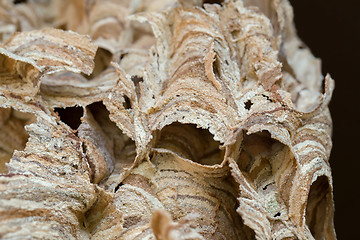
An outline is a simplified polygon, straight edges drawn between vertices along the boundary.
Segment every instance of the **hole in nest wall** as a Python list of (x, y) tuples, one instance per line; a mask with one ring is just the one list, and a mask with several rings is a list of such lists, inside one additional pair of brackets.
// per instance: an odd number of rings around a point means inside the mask
[(131, 102), (129, 98), (125, 95), (123, 96), (124, 98), (123, 107), (126, 109), (131, 109), (132, 105), (131, 107)]
[[(269, 164), (269, 159), (273, 154), (275, 150), (280, 149), (283, 145), (276, 140), (272, 139), (270, 133), (267, 131), (263, 131), (247, 135), (245, 135), (242, 145), (241, 153), (238, 160), (238, 163), (240, 170), (255, 175), (260, 171), (259, 167), (266, 167), (267, 164)], [(255, 164), (255, 161), (262, 161), (262, 164)]]
[(6, 165), (10, 160), (15, 150), (22, 150), (24, 149), (29, 136), (24, 127), (36, 121), (35, 115), (28, 113), (21, 112), (10, 108), (0, 108), (0, 173), (7, 173), (8, 171)]
[(249, 100), (246, 102), (245, 103), (245, 109), (250, 110), (252, 105), (254, 104)]
[(114, 156), (113, 170), (109, 178), (109, 182), (104, 182), (105, 189), (111, 188), (111, 190), (116, 190), (119, 186), (113, 184), (111, 179), (117, 179), (122, 173), (124, 168), (128, 168), (132, 164), (135, 159), (136, 155), (136, 146), (134, 141), (125, 134), (123, 132), (110, 118), (110, 113), (102, 102), (95, 102), (86, 107), (87, 111), (89, 111), (105, 136), (107, 144), (107, 148), (110, 153)]
[(112, 56), (111, 52), (105, 49), (99, 47), (96, 52), (96, 54), (94, 60), (95, 65), (93, 71), (90, 75), (83, 74), (84, 77), (88, 79), (92, 79), (99, 75), (100, 74), (106, 69), (110, 66), (110, 61), (111, 63)]
[(225, 0), (204, 0), (203, 2), (203, 6), (205, 4), (215, 4), (222, 5), (224, 1)]
[(135, 86), (139, 85), (140, 82), (143, 82), (143, 77), (135, 75), (133, 76), (131, 76), (131, 80), (133, 81)]
[(61, 121), (66, 124), (74, 130), (76, 130), (79, 126), (81, 123), (81, 117), (82, 117), (84, 112), (82, 107), (76, 106), (75, 107), (57, 108), (54, 109), (54, 110), (58, 115), (59, 116)]
[(219, 79), (220, 79), (221, 73), (221, 64), (219, 59), (217, 55), (215, 56), (215, 60), (212, 65), (213, 69), (213, 72), (215, 76)]
[(333, 221), (333, 216), (331, 215), (331, 211), (328, 206), (332, 206), (331, 202), (331, 195), (330, 186), (328, 180), (326, 176), (321, 176), (311, 185), (309, 193), (306, 210), (306, 223), (315, 239), (326, 239), (328, 235), (324, 235), (326, 231), (332, 227), (328, 226), (331, 225)]
[(238, 39), (240, 34), (240, 30), (236, 29), (235, 29), (231, 31), (231, 35), (234, 40)]
[(124, 183), (122, 182), (120, 183), (115, 187), (114, 192), (116, 193), (119, 189), (120, 187), (124, 185)]
[(102, 102), (95, 102), (86, 107), (86, 110), (90, 112), (93, 118), (101, 129), (107, 144), (106, 148), (108, 152), (112, 155), (113, 159), (112, 165), (113, 169), (109, 176), (101, 182), (100, 186), (111, 192), (116, 192), (122, 185), (121, 181), (123, 172), (125, 168), (129, 168), (135, 160), (136, 154), (136, 146), (134, 141), (125, 134), (122, 131), (110, 118), (110, 113)]
[(27, 0), (14, 0), (13, 3), (14, 4), (18, 4), (27, 3)]
[(135, 90), (137, 97), (137, 99), (140, 99), (141, 93), (141, 85), (144, 80), (143, 81), (143, 77), (135, 75), (133, 76), (131, 76), (131, 80), (132, 80), (135, 86)]
[(110, 118), (110, 113), (102, 102), (95, 102), (86, 107), (91, 113), (93, 117), (102, 130), (103, 132), (106, 136), (113, 144), (113, 151), (115, 155), (119, 152), (121, 151), (124, 146), (124, 144), (129, 138), (124, 134), (123, 134), (122, 130), (117, 127), (116, 123), (113, 122)]
[[(200, 217), (196, 223), (204, 227), (199, 232), (206, 239), (255, 239), (253, 230), (246, 226), (241, 217), (236, 210), (239, 206), (237, 198), (239, 195), (239, 186), (234, 180), (225, 166), (223, 174), (213, 174), (213, 169), (207, 169), (206, 173), (202, 172), (205, 168), (196, 165), (192, 170), (188, 166), (182, 167), (179, 160), (176, 165), (162, 165), (159, 174), (166, 177), (166, 183), (159, 176), (158, 188), (162, 189), (170, 183), (172, 187), (171, 196), (176, 192), (177, 206), (185, 213), (190, 211), (199, 214)], [(221, 163), (223, 156), (219, 148), (220, 143), (214, 140), (212, 134), (206, 129), (197, 128), (195, 124), (183, 124), (176, 122), (165, 127), (159, 132), (156, 147), (170, 150), (181, 156), (201, 164), (211, 165)], [(169, 212), (173, 215), (176, 220), (180, 219), (184, 216), (170, 208)], [(162, 191), (157, 192), (159, 199), (166, 199), (170, 197)], [(210, 155), (215, 155), (211, 162), (206, 159)], [(163, 200), (165, 207), (167, 207), (167, 200)], [(208, 212), (213, 212), (209, 217)], [(222, 223), (217, 225), (217, 222)]]
[[(240, 154), (237, 160), (238, 165), (240, 170), (245, 173), (253, 183), (256, 191), (264, 193), (268, 191), (272, 191), (275, 186), (270, 186), (272, 176), (277, 172), (283, 162), (283, 157), (277, 157), (279, 152), (284, 150), (285, 145), (272, 138), (268, 131), (263, 131), (247, 135), (245, 135), (242, 143), (241, 150)], [(269, 183), (265, 186), (264, 185), (265, 183)]]
[(191, 160), (204, 165), (209, 165), (220, 164), (223, 160), (224, 155), (224, 151), (220, 149), (220, 142), (214, 140), (212, 134), (206, 129), (197, 128), (195, 124), (183, 124), (176, 122), (170, 125), (166, 126), (160, 131), (158, 140), (155, 146), (159, 148), (164, 148), (172, 151), (176, 153), (180, 156)]

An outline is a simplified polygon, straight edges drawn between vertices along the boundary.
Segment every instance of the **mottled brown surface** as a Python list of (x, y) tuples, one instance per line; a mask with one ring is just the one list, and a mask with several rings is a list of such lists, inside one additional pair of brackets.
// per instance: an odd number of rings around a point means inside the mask
[(328, 106), (335, 84), (329, 75), (324, 79), (320, 72), (320, 60), (315, 58), (296, 35), (291, 7), (287, 0), (230, 1), (171, 0), (113, 1), (28, 1), (17, 4), (0, 0), (0, 148), (1, 175), (0, 180), (0, 237), (6, 239), (155, 239), (161, 240), (184, 239), (336, 239), (333, 223), (332, 177), (328, 160), (331, 149), (331, 121)]

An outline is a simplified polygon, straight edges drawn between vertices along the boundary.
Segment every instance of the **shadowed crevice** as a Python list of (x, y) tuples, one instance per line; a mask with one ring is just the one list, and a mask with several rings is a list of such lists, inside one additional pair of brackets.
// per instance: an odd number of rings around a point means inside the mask
[(0, 173), (9, 173), (6, 165), (10, 160), (15, 150), (19, 151), (24, 150), (26, 143), (28, 140), (29, 136), (24, 127), (36, 121), (35, 115), (28, 113), (17, 111), (11, 108), (0, 108)]
[(93, 79), (99, 75), (106, 69), (110, 66), (110, 63), (112, 58), (112, 54), (107, 50), (103, 48), (99, 47), (96, 52), (96, 54), (94, 60), (95, 65), (93, 70), (91, 74), (89, 75), (83, 74), (84, 77), (90, 80)]
[(85, 146), (90, 150), (97, 153), (104, 159), (105, 163), (98, 163), (99, 157), (95, 157), (94, 154), (89, 151), (89, 159), (100, 169), (105, 164), (107, 168), (107, 173), (103, 174), (101, 185), (107, 190), (115, 193), (118, 189), (122, 174), (125, 168), (127, 168), (133, 164), (136, 154), (135, 142), (128, 137), (110, 118), (110, 113), (102, 102), (96, 102), (86, 106), (86, 116), (79, 131), (79, 135), (85, 140)]
[(222, 5), (224, 1), (225, 0), (204, 0), (203, 3), (204, 4), (215, 4)]
[(223, 160), (224, 155), (224, 151), (220, 149), (220, 142), (214, 140), (212, 134), (206, 129), (197, 128), (195, 124), (183, 124), (176, 122), (170, 125), (166, 126), (159, 132), (158, 139), (156, 145), (157, 148), (164, 148), (172, 151), (184, 158), (186, 158), (203, 165), (211, 165), (220, 164)]
[(321, 176), (311, 185), (309, 193), (306, 210), (306, 223), (315, 239), (327, 239), (327, 232), (331, 232), (330, 229), (332, 229), (333, 217), (332, 210), (329, 210), (329, 206), (332, 206), (333, 204), (331, 200), (332, 199), (330, 186), (328, 180), (326, 176)]
[(61, 121), (69, 126), (74, 130), (75, 130), (80, 126), (81, 122), (81, 117), (83, 116), (84, 112), (83, 108), (79, 106), (75, 106), (73, 107), (59, 108), (55, 108), (54, 110), (58, 115), (59, 116)]

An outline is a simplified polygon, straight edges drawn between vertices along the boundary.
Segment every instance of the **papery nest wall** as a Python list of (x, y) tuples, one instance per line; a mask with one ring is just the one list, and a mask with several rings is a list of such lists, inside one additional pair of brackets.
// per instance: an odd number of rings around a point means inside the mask
[[(0, 237), (6, 239), (302, 239), (336, 239), (333, 223), (333, 202), (331, 169), (329, 163), (332, 124), (328, 108), (335, 82), (328, 75), (323, 79), (320, 69), (320, 60), (315, 58), (296, 35), (291, 6), (287, 0), (229, 1), (166, 0), (148, 1), (29, 1), (13, 2), (3, 0), (1, 4), (0, 27), (0, 127), (3, 140), (11, 133), (14, 137), (0, 143), (1, 163), (6, 166), (0, 176)], [(19, 120), (26, 131), (11, 130)]]

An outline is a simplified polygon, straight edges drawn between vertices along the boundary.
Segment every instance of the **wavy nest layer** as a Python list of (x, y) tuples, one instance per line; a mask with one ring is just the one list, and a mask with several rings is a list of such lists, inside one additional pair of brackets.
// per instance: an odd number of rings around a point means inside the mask
[(0, 239), (7, 239), (246, 239), (336, 239), (333, 223), (334, 212), (331, 171), (329, 163), (332, 125), (328, 106), (334, 86), (333, 80), (327, 75), (323, 81), (320, 63), (295, 34), (292, 8), (287, 0), (231, 0), (219, 1), (183, 0), (90, 0), (40, 0), (14, 1), (0, 0), (0, 172)]

